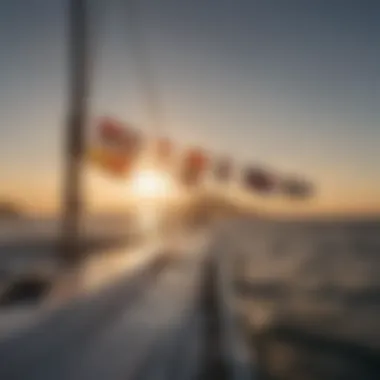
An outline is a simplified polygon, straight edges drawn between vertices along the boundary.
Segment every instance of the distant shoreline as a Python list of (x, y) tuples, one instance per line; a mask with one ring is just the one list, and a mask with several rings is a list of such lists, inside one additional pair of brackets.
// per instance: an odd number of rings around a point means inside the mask
[(25, 215), (21, 208), (12, 203), (8, 202), (0, 202), (0, 221), (6, 221), (21, 220)]

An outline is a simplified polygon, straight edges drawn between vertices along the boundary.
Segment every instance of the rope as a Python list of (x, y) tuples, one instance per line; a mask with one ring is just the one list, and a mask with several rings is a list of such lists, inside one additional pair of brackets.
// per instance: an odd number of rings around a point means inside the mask
[[(109, 3), (104, 0), (86, 0), (87, 4), (88, 14), (88, 38), (87, 43), (89, 48), (88, 70), (92, 80), (96, 77), (95, 73), (96, 69), (96, 63), (101, 60), (101, 55), (102, 39), (106, 24), (105, 22), (106, 20), (107, 12), (109, 9)], [(92, 84), (95, 83), (91, 80)]]
[(143, 102), (146, 114), (148, 118), (153, 137), (159, 137), (162, 133), (164, 128), (162, 104), (155, 79), (146, 47), (146, 41), (142, 31), (143, 21), (141, 9), (140, 5), (142, 1), (136, 0), (122, 0), (126, 14), (125, 23), (127, 36), (129, 36), (129, 48), (131, 56), (135, 63), (138, 79), (141, 85)]

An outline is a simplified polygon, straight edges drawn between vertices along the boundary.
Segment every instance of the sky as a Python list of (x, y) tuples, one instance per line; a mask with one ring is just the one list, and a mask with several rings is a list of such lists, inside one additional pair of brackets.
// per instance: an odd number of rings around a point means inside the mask
[[(300, 0), (141, 0), (141, 26), (145, 42), (144, 46), (159, 96), (165, 133), (180, 144), (198, 144), (212, 152), (228, 154), (235, 158), (237, 165), (260, 163), (278, 172), (303, 175), (315, 182), (318, 192), (316, 198), (303, 205), (295, 205), (283, 200), (265, 200), (265, 204), (274, 209), (317, 213), (380, 213), (380, 5), (378, 1), (354, 0), (305, 1)], [(67, 109), (67, 0), (2, 0), (0, 4), (0, 176), (0, 198), (14, 199), (32, 210), (52, 211), (58, 207), (62, 173), (63, 132)], [(103, 115), (112, 115), (135, 125), (148, 133), (153, 124), (147, 115), (132, 37), (130, 16), (123, 0), (93, 0), (88, 2), (90, 6), (91, 30), (91, 72), (89, 129), (93, 128), (96, 118)], [(125, 183), (110, 180), (95, 170), (89, 169), (86, 175), (86, 189), (91, 205), (115, 207), (125, 201)]]

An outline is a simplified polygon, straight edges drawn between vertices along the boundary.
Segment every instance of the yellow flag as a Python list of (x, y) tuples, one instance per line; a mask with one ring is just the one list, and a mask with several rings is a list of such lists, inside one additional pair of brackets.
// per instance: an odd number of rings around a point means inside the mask
[(108, 149), (103, 146), (97, 146), (95, 147), (91, 147), (88, 149), (87, 156), (90, 162), (103, 170), (109, 174), (120, 177), (123, 177), (129, 174), (131, 167), (131, 160), (125, 155), (118, 152), (114, 150)]

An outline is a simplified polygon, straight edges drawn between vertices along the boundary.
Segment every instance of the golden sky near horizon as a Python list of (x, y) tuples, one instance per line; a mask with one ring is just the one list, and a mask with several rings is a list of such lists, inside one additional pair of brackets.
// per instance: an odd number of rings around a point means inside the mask
[[(332, 181), (324, 183), (316, 183), (317, 193), (312, 199), (298, 202), (289, 200), (277, 195), (265, 197), (250, 193), (235, 184), (226, 190), (231, 198), (242, 204), (246, 204), (248, 208), (262, 210), (281, 215), (362, 215), (380, 215), (380, 201), (377, 188), (363, 187), (359, 186), (345, 189)], [(27, 178), (14, 178), (1, 185), (0, 199), (15, 201), (21, 205), (28, 212), (40, 214), (47, 214), (56, 213), (60, 207), (61, 184), (58, 176), (50, 176), (45, 174), (39, 177)], [(100, 211), (104, 212), (121, 211), (133, 202), (130, 192), (130, 187), (127, 180), (117, 180), (103, 174), (98, 170), (93, 168), (86, 171), (84, 178), (84, 191), (86, 208), (90, 211)], [(219, 189), (223, 193), (223, 188)]]
[[(164, 131), (174, 141), (203, 147), (213, 152), (226, 154), (241, 162), (263, 164), (280, 173), (304, 176), (314, 182), (318, 190), (317, 196), (308, 202), (297, 204), (276, 198), (261, 199), (236, 190), (235, 198), (257, 207), (285, 214), (380, 214), (380, 107), (380, 43), (379, 2), (369, 2), (365, 7), (359, 1), (343, 2), (274, 2), (197, 0), (186, 2), (148, 0), (142, 16), (148, 61), (152, 63), (152, 72), (162, 111)], [(0, 198), (15, 200), (32, 213), (55, 213), (60, 205), (63, 136), (67, 118), (68, 83), (66, 17), (64, 2), (0, 1)], [(101, 6), (102, 25), (94, 41), (89, 96), (90, 119), (110, 115), (145, 132), (152, 130), (154, 124), (148, 114), (143, 94), (144, 78), (139, 78), (129, 34), (126, 29), (124, 2), (105, 2)], [(116, 210), (131, 202), (126, 184), (111, 180), (94, 170), (86, 176), (86, 198), (90, 209)], [(90, 12), (98, 12), (90, 5)]]

